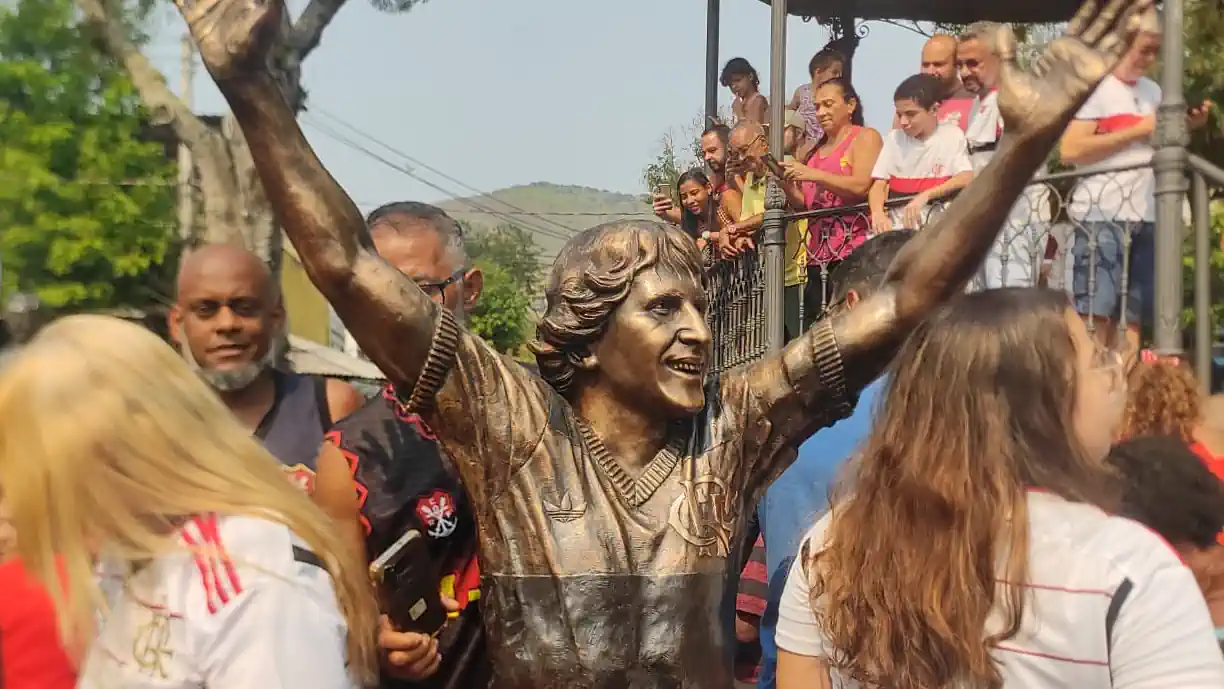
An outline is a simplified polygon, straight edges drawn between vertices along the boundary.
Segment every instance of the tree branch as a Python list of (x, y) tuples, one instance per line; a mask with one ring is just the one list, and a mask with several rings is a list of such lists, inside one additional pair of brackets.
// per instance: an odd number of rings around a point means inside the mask
[(77, 5), (100, 42), (102, 49), (123, 65), (146, 107), (153, 111), (155, 120), (165, 121), (173, 130), (178, 139), (190, 147), (204, 143), (211, 136), (211, 131), (167, 86), (162, 75), (140, 51), (136, 44), (130, 39), (124, 26), (117, 18), (111, 16), (101, 0), (76, 0)]
[(287, 42), (293, 53), (292, 58), (299, 66), (320, 43), (323, 32), (342, 7), (346, 4), (347, 0), (311, 0), (294, 25)]

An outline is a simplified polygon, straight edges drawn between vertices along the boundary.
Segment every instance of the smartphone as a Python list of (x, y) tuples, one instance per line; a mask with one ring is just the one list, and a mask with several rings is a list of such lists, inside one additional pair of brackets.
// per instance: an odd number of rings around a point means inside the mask
[(655, 189), (655, 196), (661, 198), (665, 198), (670, 199), (672, 194), (671, 193), (671, 186), (666, 184), (658, 184)]
[(785, 172), (774, 156), (767, 152), (762, 158), (762, 161), (771, 173), (780, 180), (785, 179)]
[(369, 575), (378, 588), (384, 611), (397, 630), (436, 635), (446, 623), (447, 615), (440, 598), (438, 575), (427, 548), (426, 540), (418, 530), (408, 530), (369, 565)]

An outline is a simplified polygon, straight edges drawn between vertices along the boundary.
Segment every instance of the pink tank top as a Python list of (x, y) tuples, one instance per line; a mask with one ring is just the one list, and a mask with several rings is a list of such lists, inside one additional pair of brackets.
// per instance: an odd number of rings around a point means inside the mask
[[(842, 260), (867, 239), (869, 227), (865, 213), (855, 212), (840, 216), (824, 216), (810, 220), (808, 247), (809, 265), (820, 265)], [(848, 151), (862, 127), (852, 126), (851, 131), (835, 149), (823, 157), (818, 150), (807, 162), (808, 167), (834, 175), (849, 175), (852, 171), (849, 160)], [(804, 183), (803, 188), (805, 204), (809, 209), (836, 208), (851, 205), (844, 198), (817, 183)]]

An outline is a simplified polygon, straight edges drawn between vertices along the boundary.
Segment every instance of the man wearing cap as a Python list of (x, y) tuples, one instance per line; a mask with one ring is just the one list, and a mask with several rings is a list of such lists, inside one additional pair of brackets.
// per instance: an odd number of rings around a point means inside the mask
[[(768, 146), (765, 128), (754, 122), (746, 122), (737, 126), (731, 135), (729, 157), (737, 161), (745, 176), (740, 221), (724, 232), (720, 245), (733, 253), (744, 246), (742, 242), (761, 227), (765, 212), (766, 178), (772, 175), (765, 162)], [(785, 336), (788, 341), (799, 335), (801, 294), (806, 280), (806, 241), (807, 220), (798, 220), (788, 224), (786, 231), (785, 276)], [(816, 151), (817, 143), (807, 135), (805, 119), (796, 111), (787, 109), (784, 120), (783, 146), (784, 160), (806, 163)], [(778, 180), (787, 196), (789, 209), (802, 210), (806, 208), (800, 183)]]

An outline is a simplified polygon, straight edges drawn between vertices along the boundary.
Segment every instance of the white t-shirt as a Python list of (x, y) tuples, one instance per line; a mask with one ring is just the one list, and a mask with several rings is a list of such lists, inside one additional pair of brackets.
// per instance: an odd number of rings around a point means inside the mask
[[(1003, 121), (998, 107), (997, 96), (997, 91), (993, 90), (976, 100), (974, 112), (966, 132), (966, 138), (970, 149), (993, 144), (997, 145), (1003, 131)], [(994, 154), (993, 150), (970, 152), (971, 161), (974, 171), (979, 171), (992, 159)]]
[[(872, 179), (888, 181), (890, 195), (907, 195), (916, 194), (943, 184), (955, 175), (973, 170), (968, 153), (965, 135), (957, 125), (950, 123), (941, 123), (927, 139), (921, 140), (911, 137), (899, 129), (892, 129), (885, 138), (882, 149), (873, 168)], [(905, 227), (900, 208), (890, 210), (893, 227), (899, 229)]]
[(361, 685), (346, 669), (346, 624), (339, 611), (330, 578), (300, 541), (283, 525), (255, 518), (206, 516), (193, 519), (180, 530), (185, 549), (161, 556), (129, 578), (103, 563), (99, 573), (109, 610), (102, 616), (100, 632), (79, 678), (78, 689), (356, 689)]
[[(1052, 494), (1033, 492), (1028, 499), (1030, 529), (1028, 590), (1020, 632), (993, 650), (1007, 689), (1213, 689), (1224, 687), (1224, 658), (1216, 641), (1206, 604), (1191, 572), (1160, 537), (1136, 522), (1108, 515), (1092, 506), (1068, 502)], [(811, 606), (809, 583), (802, 558), (791, 569), (780, 604), (776, 641), (780, 650), (811, 657), (827, 657), (828, 651)], [(827, 515), (808, 535), (814, 549), (822, 542), (830, 519)], [(1002, 629), (1003, 617), (997, 612), (988, 623), (991, 632)], [(833, 686), (848, 689), (857, 685), (836, 677)], [(1106, 632), (1111, 608), (1116, 608), (1111, 635)]]
[[(1154, 174), (1149, 167), (1129, 171), (1104, 173), (1083, 178), (1075, 188), (1067, 213), (1073, 220), (1084, 221), (1116, 220), (1155, 222)], [(1109, 74), (1105, 78), (1076, 115), (1076, 120), (1095, 121), (1099, 133), (1114, 131), (1132, 126), (1141, 117), (1154, 114), (1161, 100), (1161, 89), (1154, 81), (1141, 77), (1133, 87)], [(1150, 164), (1154, 151), (1149, 141), (1139, 140), (1096, 164), (1079, 168), (1084, 171), (1140, 164)]]

